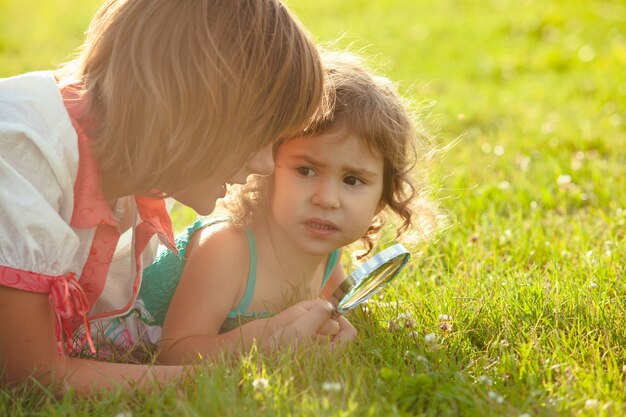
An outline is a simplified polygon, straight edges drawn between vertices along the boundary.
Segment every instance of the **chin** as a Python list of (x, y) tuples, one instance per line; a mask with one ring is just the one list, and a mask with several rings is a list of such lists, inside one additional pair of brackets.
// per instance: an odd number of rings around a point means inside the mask
[(192, 209), (199, 215), (205, 216), (210, 214), (215, 210), (216, 200), (211, 200), (210, 202), (206, 201), (186, 201), (176, 200), (181, 204)]
[(215, 202), (211, 204), (199, 207), (194, 206), (190, 207), (199, 215), (200, 215), (204, 216), (209, 215), (214, 211), (215, 207)]

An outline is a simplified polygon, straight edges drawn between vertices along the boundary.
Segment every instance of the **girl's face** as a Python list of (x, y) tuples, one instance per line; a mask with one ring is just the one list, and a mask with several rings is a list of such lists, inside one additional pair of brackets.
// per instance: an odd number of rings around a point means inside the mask
[(201, 215), (208, 215), (214, 210), (217, 199), (224, 197), (226, 192), (226, 184), (244, 184), (247, 180), (248, 176), (252, 174), (264, 175), (268, 175), (272, 173), (274, 168), (272, 146), (271, 144), (262, 149), (249, 160), (245, 164), (240, 170), (233, 174), (231, 164), (228, 164), (215, 172), (211, 177), (184, 190), (170, 194), (173, 198), (182, 204), (191, 208)]
[(380, 208), (383, 188), (383, 158), (370, 152), (356, 135), (344, 130), (330, 132), (316, 137), (290, 139), (280, 146), (276, 155), (276, 166), (271, 204), (273, 222), (303, 251), (317, 255), (324, 255), (339, 247), (352, 243), (363, 236)]

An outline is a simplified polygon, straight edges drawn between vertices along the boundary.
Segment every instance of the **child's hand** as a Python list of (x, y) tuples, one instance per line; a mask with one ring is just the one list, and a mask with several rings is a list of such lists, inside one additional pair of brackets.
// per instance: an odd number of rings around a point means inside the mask
[(356, 335), (356, 330), (345, 318), (341, 317), (337, 320), (332, 318), (333, 307), (328, 301), (318, 299), (300, 302), (278, 314), (269, 320), (270, 325), (274, 328), (272, 335), (272, 343), (276, 346), (283, 346), (300, 342), (315, 338), (321, 338), (330, 339), (332, 344), (339, 342), (352, 340)]
[(336, 319), (339, 327), (339, 331), (335, 334), (331, 340), (331, 346), (342, 345), (356, 338), (357, 334), (357, 330), (355, 328), (345, 317), (340, 315)]

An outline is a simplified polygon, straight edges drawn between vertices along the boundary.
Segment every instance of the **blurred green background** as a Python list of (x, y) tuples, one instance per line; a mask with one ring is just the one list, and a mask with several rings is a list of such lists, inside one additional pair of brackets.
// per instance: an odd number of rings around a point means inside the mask
[[(527, 209), (533, 200), (544, 207), (556, 207), (560, 176), (568, 174), (580, 193), (566, 207), (598, 204), (615, 209), (624, 202), (624, 147), (626, 116), (626, 5), (621, 1), (446, 0), (442, 1), (420, 0), (366, 1), (290, 0), (289, 4), (321, 44), (360, 51), (384, 74), (399, 82), (403, 91), (426, 108), (427, 119), (439, 145), (444, 146), (458, 140), (458, 144), (442, 155), (443, 164), (434, 176), (444, 193), (438, 197), (463, 199), (478, 197), (468, 220), (473, 222), (483, 209), (503, 211)], [(0, 0), (0, 77), (32, 70), (49, 69), (64, 61), (80, 44), (87, 24), (99, 2), (92, 0), (16, 1)], [(589, 160), (595, 162), (592, 170), (587, 169)], [(504, 198), (490, 194), (508, 192)]]

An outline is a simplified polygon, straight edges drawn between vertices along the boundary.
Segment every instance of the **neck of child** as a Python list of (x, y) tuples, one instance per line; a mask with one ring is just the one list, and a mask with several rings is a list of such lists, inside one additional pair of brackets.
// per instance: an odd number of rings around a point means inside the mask
[(271, 215), (254, 225), (254, 232), (259, 242), (259, 248), (263, 247), (268, 248), (269, 256), (281, 271), (282, 276), (293, 278), (293, 284), (298, 285), (302, 284), (303, 277), (307, 277), (311, 280), (319, 270), (321, 264), (325, 264), (328, 257), (329, 253), (317, 254), (308, 253), (296, 245), (275, 223), (272, 216)]

